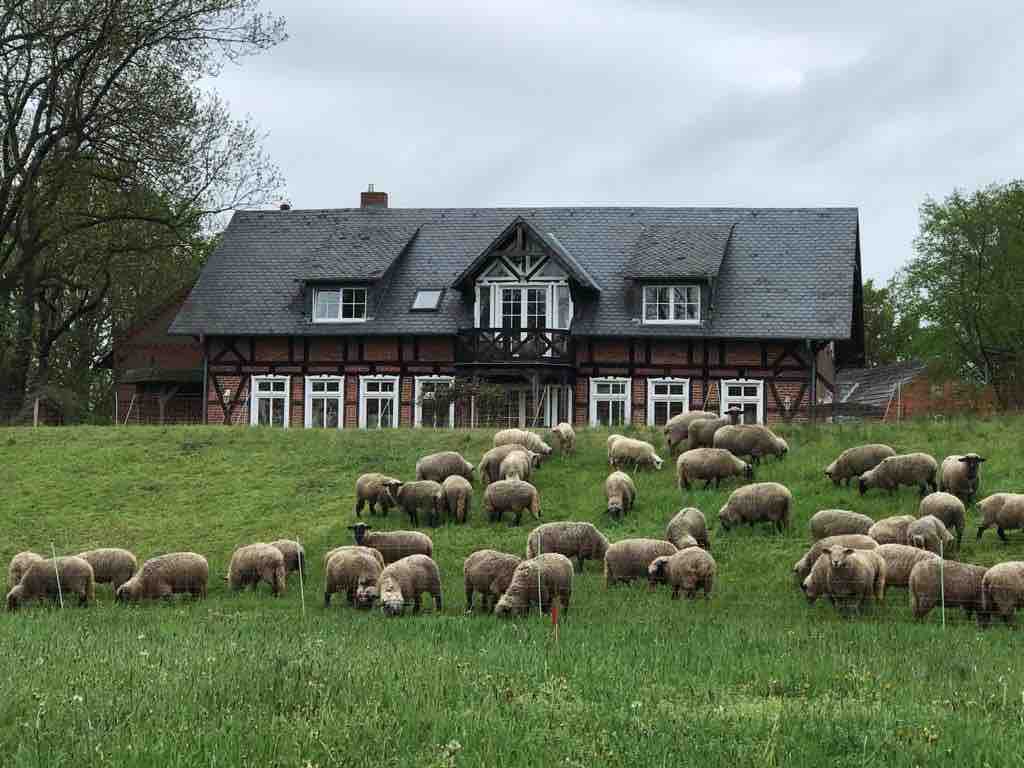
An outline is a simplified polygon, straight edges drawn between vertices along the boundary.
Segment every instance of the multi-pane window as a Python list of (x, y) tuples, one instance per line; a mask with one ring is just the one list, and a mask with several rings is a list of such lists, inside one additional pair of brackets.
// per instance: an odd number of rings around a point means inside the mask
[(547, 324), (546, 320), (547, 316), (547, 305), (546, 298), (548, 289), (545, 287), (540, 288), (529, 288), (525, 290), (527, 302), (526, 328), (542, 328)]
[(647, 424), (652, 425), (664, 425), (671, 418), (688, 410), (689, 388), (689, 381), (685, 379), (662, 378), (662, 379), (648, 379), (648, 391)]
[(697, 324), (700, 319), (700, 286), (690, 285), (681, 286), (644, 286), (643, 303), (643, 317), (645, 323), (660, 323)]
[(337, 376), (310, 376), (306, 378), (305, 403), (305, 426), (313, 428), (342, 428), (344, 420), (344, 378)]
[(631, 397), (630, 392), (630, 380), (626, 378), (592, 378), (591, 382), (590, 405), (590, 420), (591, 426), (604, 426), (613, 427), (627, 423), (630, 419)]
[(445, 403), (437, 401), (436, 397), (438, 393), (450, 389), (454, 381), (453, 377), (437, 376), (417, 377), (415, 381), (415, 426), (450, 428), (454, 428), (454, 402)]
[(314, 321), (319, 322), (362, 322), (366, 320), (367, 292), (365, 288), (321, 288), (314, 291)]
[(360, 382), (360, 427), (370, 429), (398, 427), (398, 376), (363, 376)]
[(721, 384), (722, 393), (721, 402), (722, 414), (735, 407), (741, 411), (740, 420), (743, 424), (763, 423), (763, 382), (759, 380), (723, 380)]
[(288, 406), (289, 376), (267, 376), (253, 376), (251, 382), (250, 409), (250, 424), (254, 425), (278, 427), (288, 427)]

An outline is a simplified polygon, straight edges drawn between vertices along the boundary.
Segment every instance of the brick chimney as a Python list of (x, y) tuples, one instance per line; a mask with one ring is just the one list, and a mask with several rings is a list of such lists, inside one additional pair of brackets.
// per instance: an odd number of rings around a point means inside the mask
[(388, 194), (385, 192), (378, 192), (374, 190), (374, 185), (370, 184), (367, 191), (361, 193), (360, 200), (360, 208), (388, 208)]

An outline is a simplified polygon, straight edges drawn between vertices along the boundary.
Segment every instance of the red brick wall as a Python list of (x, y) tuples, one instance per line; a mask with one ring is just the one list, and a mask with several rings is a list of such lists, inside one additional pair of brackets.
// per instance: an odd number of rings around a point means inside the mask
[(374, 338), (365, 340), (364, 349), (364, 356), (366, 360), (373, 361), (397, 361), (399, 358), (399, 343), (397, 338)]

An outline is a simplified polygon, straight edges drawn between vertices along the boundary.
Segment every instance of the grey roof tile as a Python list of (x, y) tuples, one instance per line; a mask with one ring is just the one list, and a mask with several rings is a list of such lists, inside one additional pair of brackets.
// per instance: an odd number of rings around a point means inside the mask
[(732, 229), (732, 225), (657, 225), (642, 228), (625, 268), (625, 278), (656, 280), (696, 278), (705, 279), (718, 275)]

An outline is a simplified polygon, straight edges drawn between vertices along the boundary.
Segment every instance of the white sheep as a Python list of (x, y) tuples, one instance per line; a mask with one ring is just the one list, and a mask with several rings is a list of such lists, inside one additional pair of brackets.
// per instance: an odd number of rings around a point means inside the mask
[(656, 453), (654, 446), (647, 442), (625, 437), (619, 437), (610, 445), (610, 463), (613, 467), (618, 468), (631, 464), (636, 470), (642, 467), (652, 467), (657, 470), (662, 469), (663, 461)]

